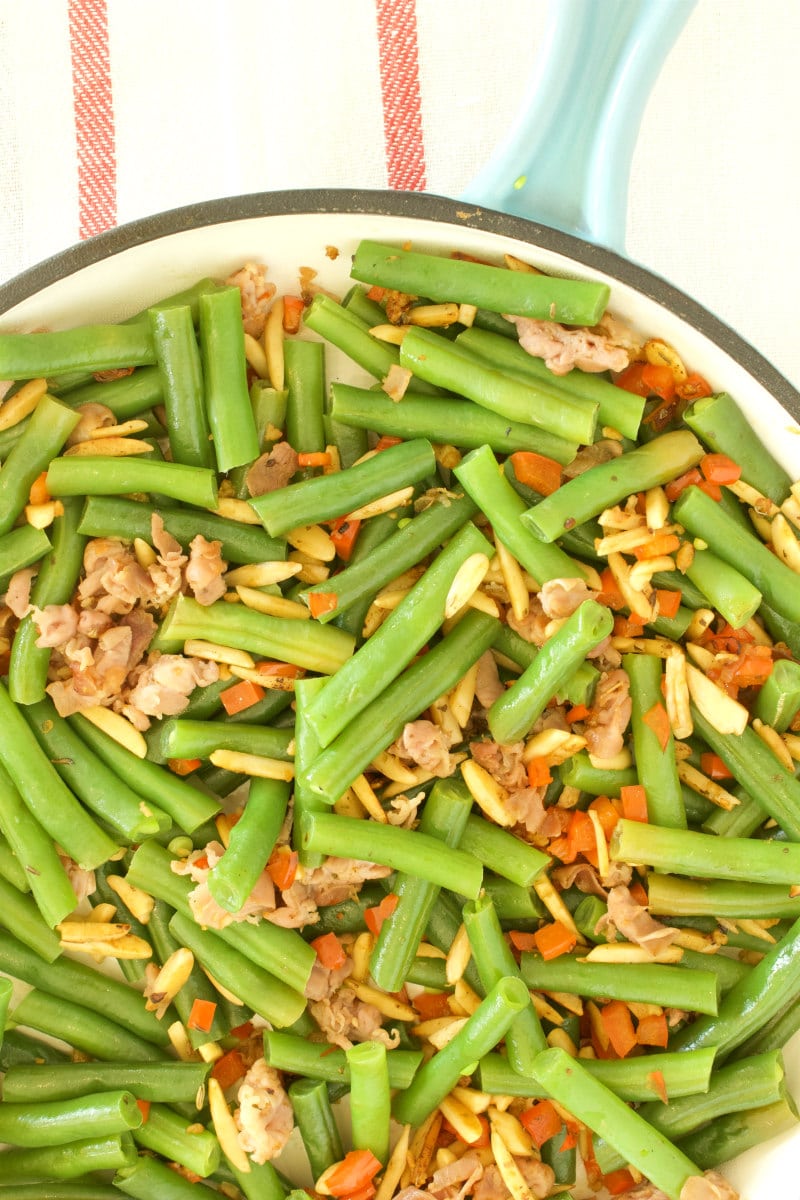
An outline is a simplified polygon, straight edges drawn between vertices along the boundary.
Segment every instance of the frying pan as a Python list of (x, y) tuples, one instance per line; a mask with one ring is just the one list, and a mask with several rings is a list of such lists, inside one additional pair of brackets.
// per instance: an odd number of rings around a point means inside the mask
[[(612, 288), (611, 311), (643, 332), (664, 338), (718, 390), (728, 390), (742, 406), (765, 443), (793, 477), (800, 477), (800, 395), (758, 351), (688, 296), (625, 256), (623, 249), (627, 180), (638, 127), (650, 85), (692, 9), (692, 0), (561, 1), (552, 7), (544, 48), (522, 114), (506, 140), (460, 200), (416, 193), (334, 190), (269, 192), (203, 202), (136, 221), (77, 245), (27, 271), (0, 287), (0, 330), (11, 331), (119, 320), (205, 275), (225, 276), (247, 260), (267, 262), (278, 289), (295, 291), (298, 265), (314, 267), (320, 286), (342, 295), (349, 285), (349, 259), (360, 238), (404, 242), (445, 254), (455, 248), (499, 262), (506, 251), (534, 263), (547, 273), (606, 281)], [(747, 1200), (800, 1194), (788, 1185), (800, 1146), (800, 1136), (791, 1133), (743, 1156), (726, 1171)], [(800, 1046), (796, 1038), (786, 1057), (791, 1091), (800, 1094)], [(361, 383), (358, 373), (335, 357), (331, 369)]]

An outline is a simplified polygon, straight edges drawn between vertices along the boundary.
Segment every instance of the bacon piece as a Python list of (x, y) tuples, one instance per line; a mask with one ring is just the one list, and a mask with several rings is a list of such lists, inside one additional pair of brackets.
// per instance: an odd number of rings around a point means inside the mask
[(391, 873), (391, 868), (381, 864), (360, 860), (329, 856), (321, 866), (305, 872), (303, 882), (314, 904), (322, 907), (340, 903), (356, 895), (362, 883), (368, 880), (384, 878)]
[(528, 787), (527, 769), (523, 761), (524, 741), (511, 744), (502, 744), (488, 740), (470, 743), (470, 751), (473, 759), (488, 772), (507, 791), (514, 792)]
[(630, 720), (632, 708), (629, 677), (623, 669), (618, 668), (601, 674), (596, 686), (591, 711), (584, 724), (583, 736), (586, 740), (588, 753), (600, 759), (611, 759), (623, 749), (624, 734)]
[(553, 807), (545, 808), (543, 801), (547, 788), (542, 787), (533, 788), (527, 787), (508, 794), (503, 806), (515, 823), (523, 825), (528, 835), (548, 838), (557, 836), (563, 831), (557, 813)]
[(484, 1167), (477, 1153), (471, 1149), (458, 1158), (435, 1171), (428, 1185), (429, 1194), (437, 1200), (462, 1200), (473, 1192), (475, 1186), (484, 1174)]
[(118, 539), (100, 538), (89, 541), (84, 550), (84, 578), (78, 586), (78, 597), (83, 606), (89, 606), (94, 600), (94, 607), (111, 614), (127, 614), (138, 601), (147, 602), (152, 598), (152, 583), (148, 572), (139, 564), (131, 548)]
[(214, 929), (221, 929), (232, 923), (243, 921), (255, 923), (275, 908), (275, 891), (273, 882), (266, 871), (262, 872), (242, 907), (234, 914), (221, 907), (213, 897), (208, 886), (208, 874), (226, 853), (221, 843), (212, 841), (202, 849), (193, 851), (185, 860), (172, 860), (171, 869), (176, 874), (190, 877), (196, 886), (189, 894), (189, 904), (196, 921), (203, 926)]
[(10, 578), (5, 596), (5, 605), (10, 609), (14, 616), (21, 620), (27, 615), (30, 605), (30, 596), (32, 581), (39, 568), (31, 566), (16, 571)]
[(353, 968), (353, 960), (348, 956), (343, 966), (333, 969), (324, 967), (318, 960), (313, 964), (310, 976), (305, 988), (304, 994), (311, 1001), (318, 1002), (329, 997), (339, 989), (346, 978), (351, 975)]
[(293, 1111), (277, 1071), (267, 1065), (263, 1057), (258, 1059), (248, 1071), (239, 1087), (237, 1096), (238, 1108), (233, 1116), (239, 1129), (239, 1144), (255, 1163), (262, 1164), (277, 1156), (287, 1143), (294, 1125)]
[(576, 611), (584, 601), (596, 594), (590, 590), (584, 580), (577, 578), (559, 578), (547, 581), (539, 593), (539, 600), (546, 615), (552, 619), (563, 619), (568, 617)]
[(608, 888), (622, 884), (626, 885), (630, 883), (632, 876), (632, 868), (627, 864), (612, 862), (609, 871), (601, 881), (596, 869), (589, 862), (578, 862), (556, 867), (549, 872), (551, 879), (562, 891), (574, 886), (583, 893), (596, 895), (599, 899), (606, 899)]
[(399, 1043), (399, 1035), (396, 1031), (392, 1034), (382, 1028), (382, 1015), (374, 1005), (359, 999), (351, 988), (344, 986), (338, 992), (317, 1002), (311, 1002), (309, 1006), (312, 1015), (329, 1041), (343, 1049), (348, 1050), (357, 1042), (372, 1040), (382, 1041), (388, 1048), (393, 1048)]
[(624, 938), (646, 949), (653, 955), (672, 944), (679, 932), (676, 928), (669, 927), (655, 920), (644, 907), (636, 902), (627, 886), (618, 884), (609, 890), (607, 905), (608, 909), (607, 918), (602, 918), (598, 925), (612, 926), (622, 934)]
[(571, 462), (563, 468), (562, 474), (566, 480), (574, 478), (593, 467), (609, 461), (621, 455), (623, 451), (621, 443), (615, 439), (601, 439), (596, 442), (582, 448)]
[(510, 628), (526, 641), (541, 647), (547, 639), (546, 629), (550, 619), (545, 613), (538, 596), (531, 597), (529, 610), (525, 617), (518, 619), (510, 608), (506, 615), (506, 621)]
[(77, 634), (79, 620), (77, 611), (69, 604), (62, 605), (48, 605), (43, 609), (33, 607), (32, 612), (33, 620), (39, 632), (36, 645), (41, 648), (53, 648), (61, 645)]
[(185, 579), (199, 605), (208, 606), (225, 595), (226, 587), (223, 576), (228, 564), (221, 558), (221, 541), (207, 541), (203, 535), (199, 534), (191, 541), (189, 560), (185, 570)]
[(263, 264), (247, 263), (225, 280), (227, 285), (239, 287), (241, 293), (242, 315), (244, 332), (255, 338), (260, 338), (263, 334), (269, 309), (276, 290), (276, 286), (268, 281), (266, 275), (266, 268)]
[(392, 797), (386, 810), (387, 823), (410, 829), (415, 823), (418, 809), (425, 797), (425, 792), (420, 792), (412, 797), (402, 794)]
[(183, 589), (183, 572), (188, 560), (179, 542), (165, 530), (163, 520), (159, 514), (154, 512), (151, 518), (151, 539), (158, 556), (156, 561), (146, 569), (151, 585), (151, 594), (148, 602), (153, 607), (160, 608), (167, 604)]
[[(514, 1160), (521, 1172), (533, 1196), (540, 1200), (549, 1194), (555, 1181), (555, 1174), (550, 1166), (531, 1156), (515, 1156)], [(473, 1192), (473, 1200), (508, 1200), (510, 1193), (503, 1180), (498, 1168), (494, 1163), (485, 1168), (483, 1176), (477, 1184)]]
[(449, 752), (450, 743), (444, 731), (430, 721), (422, 719), (406, 723), (400, 737), (394, 745), (393, 750), (399, 757), (409, 760), (433, 775), (442, 778), (451, 776), (455, 770), (456, 762)]
[(296, 452), (287, 441), (278, 441), (271, 450), (263, 454), (252, 464), (246, 475), (246, 485), (250, 495), (254, 497), (279, 489), (289, 484), (298, 468), (298, 457)]
[[(198, 686), (204, 686), (217, 680), (219, 676), (219, 666), (214, 662), (176, 654), (162, 654), (155, 652), (148, 657), (147, 664), (140, 672), (134, 686), (121, 697), (120, 706), (123, 713), (139, 728), (149, 728), (149, 717), (176, 716), (186, 708), (190, 694)], [(143, 717), (146, 723), (142, 726)]]
[(612, 317), (605, 315), (595, 327), (568, 327), (555, 322), (515, 316), (507, 317), (516, 325), (520, 344), (531, 356), (543, 359), (547, 367), (556, 375), (565, 375), (574, 368), (589, 372), (622, 371), (628, 366), (632, 356), (643, 344), (632, 331)]

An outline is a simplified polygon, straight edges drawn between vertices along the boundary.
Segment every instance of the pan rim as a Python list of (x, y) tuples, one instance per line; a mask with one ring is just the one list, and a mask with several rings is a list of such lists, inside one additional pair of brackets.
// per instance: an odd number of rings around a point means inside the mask
[(762, 353), (721, 319), (663, 277), (615, 251), (529, 219), (430, 192), (369, 189), (308, 188), (258, 192), (208, 199), (134, 219), (61, 250), (0, 284), (0, 316), (41, 291), (91, 265), (142, 244), (185, 231), (260, 217), (320, 214), (376, 214), (434, 221), (493, 233), (536, 245), (603, 273), (667, 309), (701, 333), (759, 382), (795, 420), (800, 420), (800, 393)]

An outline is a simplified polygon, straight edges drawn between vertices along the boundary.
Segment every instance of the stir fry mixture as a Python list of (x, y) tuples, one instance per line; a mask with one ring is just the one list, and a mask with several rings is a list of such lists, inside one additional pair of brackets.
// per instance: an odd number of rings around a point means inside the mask
[[(296, 295), (278, 295), (265, 266), (249, 262), (226, 280), (206, 279), (119, 325), (0, 336), (0, 521), (0, 1007), (3, 1011), (0, 1196), (175, 1199), (204, 1191), (252, 1200), (331, 1196), (341, 1200), (537, 1200), (609, 1194), (635, 1200), (736, 1200), (718, 1166), (797, 1125), (782, 1053), (800, 1023), (800, 491), (752, 432), (734, 399), (685, 365), (672, 345), (627, 328), (610, 314), (605, 284), (552, 278), (511, 256), (499, 264), (362, 241), (353, 258), (351, 291), (335, 298), (302, 270)], [(329, 368), (332, 350), (351, 365), (344, 383)]]

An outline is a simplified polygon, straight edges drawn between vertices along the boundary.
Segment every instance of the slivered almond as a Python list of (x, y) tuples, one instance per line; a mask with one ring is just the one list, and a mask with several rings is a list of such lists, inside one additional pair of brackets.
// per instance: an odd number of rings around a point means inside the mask
[(359, 819), (366, 817), (366, 811), (351, 788), (347, 788), (334, 804), (334, 811), (340, 815), (348, 816)]
[(772, 544), (778, 557), (793, 571), (800, 574), (800, 543), (791, 528), (783, 513), (778, 513), (773, 519), (771, 528), (772, 536)]
[[(281, 597), (271, 595), (246, 586), (238, 585), (235, 590), (244, 605), (250, 608), (271, 615), (301, 619), (310, 619), (310, 612), (306, 606), (297, 602)], [(302, 564), (291, 563), (298, 573), (302, 570)]]
[(180, 1021), (175, 1021), (167, 1030), (170, 1042), (180, 1061), (197, 1061), (199, 1056), (192, 1046), (186, 1029)]
[(743, 503), (752, 508), (762, 517), (775, 517), (780, 511), (779, 507), (770, 499), (762, 494), (754, 487), (740, 479), (726, 486)]
[(409, 1005), (403, 1003), (391, 995), (369, 985), (358, 981), (346, 981), (360, 1000), (373, 1005), (386, 1017), (403, 1022), (416, 1022), (418, 1018), (417, 1012)]
[(633, 587), (630, 580), (630, 569), (620, 553), (610, 553), (607, 558), (609, 568), (631, 612), (642, 617), (646, 622), (652, 618), (652, 605), (643, 592)]
[(458, 322), (466, 327), (471, 327), (474, 323), (478, 310), (476, 305), (462, 303), (459, 305), (458, 314)]
[(96, 440), (101, 440), (105, 438), (118, 437), (125, 437), (133, 433), (142, 432), (148, 428), (148, 422), (140, 419), (132, 419), (122, 423), (108, 426), (100, 427), (93, 431), (92, 437)]
[(296, 577), (297, 581), (313, 585), (324, 582), (330, 575), (330, 569), (322, 563), (315, 560), (310, 561), (302, 552), (294, 550), (289, 554), (289, 560), (301, 563), (301, 569)]
[(414, 1132), (410, 1142), (407, 1158), (408, 1168), (402, 1179), (403, 1184), (421, 1187), (427, 1179), (431, 1160), (438, 1139), (442, 1124), (442, 1117), (437, 1108)]
[(32, 413), (47, 390), (47, 382), (45, 377), (28, 381), (21, 386), (18, 391), (0, 406), (0, 431), (11, 428)]
[(221, 1084), (211, 1075), (207, 1081), (209, 1106), (211, 1119), (217, 1138), (225, 1155), (236, 1170), (245, 1173), (250, 1173), (251, 1169), (249, 1156), (242, 1148), (239, 1142), (237, 1126), (227, 1104)]
[(504, 1139), (494, 1126), (491, 1130), (490, 1139), (491, 1147), (498, 1170), (512, 1200), (535, 1200), (534, 1196)]
[(611, 770), (625, 769), (631, 766), (633, 762), (632, 754), (628, 747), (624, 747), (619, 753), (610, 758), (601, 758), (596, 755), (589, 755), (592, 765), (598, 769)]
[(496, 557), (499, 564), (503, 582), (507, 590), (514, 617), (518, 620), (523, 620), (530, 610), (530, 594), (526, 585), (523, 572), (519, 563), (500, 539), (495, 535), (494, 541), (496, 550)]
[(794, 772), (794, 766), (792, 756), (781, 736), (775, 729), (756, 718), (752, 722), (753, 729), (773, 753), (782, 765), (789, 771)]
[(284, 298), (280, 295), (274, 301), (268, 313), (263, 334), (263, 345), (267, 364), (269, 381), (275, 390), (282, 391), (285, 385), (284, 333), (283, 327), (284, 307)]
[(683, 956), (681, 948), (672, 945), (664, 948), (653, 954), (650, 950), (632, 943), (605, 943), (594, 946), (588, 953), (582, 956), (578, 961), (616, 963), (671, 963), (680, 962)]
[(463, 977), (456, 981), (453, 994), (453, 998), (468, 1015), (474, 1013), (481, 1003), (481, 998), (472, 988)]
[(286, 541), (298, 551), (314, 560), (322, 562), (331, 562), (336, 556), (336, 547), (328, 532), (318, 524), (312, 524), (291, 529), (286, 535)]
[(667, 639), (659, 637), (648, 638), (644, 637), (639, 638), (619, 636), (612, 636), (610, 645), (621, 653), (633, 653), (646, 654), (667, 660), (675, 650), (675, 644)]
[(256, 668), (251, 669), (232, 665), (229, 669), (232, 677), (246, 679), (270, 690), (285, 691), (294, 691), (298, 676), (294, 672), (280, 673), (267, 673), (261, 672)]
[(491, 1128), (498, 1132), (513, 1155), (528, 1156), (532, 1153), (533, 1148), (530, 1136), (524, 1128), (518, 1118), (513, 1113), (499, 1109), (493, 1105), (487, 1110)]
[(135, 556), (139, 565), (146, 569), (157, 561), (157, 554), (154, 548), (145, 540), (139, 537), (134, 538), (133, 545)]
[(578, 734), (558, 729), (545, 729), (536, 734), (526, 742), (522, 757), (525, 764), (535, 757), (547, 757), (552, 765), (559, 765), (586, 747), (586, 739)]
[(671, 571), (675, 569), (675, 561), (671, 556), (665, 555), (638, 562), (631, 567), (629, 577), (631, 586), (638, 590), (643, 590), (650, 582), (653, 575), (659, 572)]
[(467, 1016), (453, 1016), (448, 1022), (448, 1018), (441, 1018), (439, 1028), (429, 1033), (426, 1040), (438, 1050), (443, 1049), (457, 1035), (467, 1022)]
[(361, 774), (351, 783), (351, 788), (369, 816), (379, 823), (387, 823), (387, 817), (375, 792), (365, 775)]
[(477, 1115), (469, 1109), (451, 1093), (439, 1103), (439, 1109), (444, 1117), (451, 1125), (460, 1139), (467, 1144), (477, 1141), (481, 1138), (483, 1131), (483, 1126)]
[(531, 1000), (534, 1008), (539, 1018), (547, 1021), (557, 1027), (564, 1023), (565, 1017), (555, 1008), (544, 994), (537, 992), (531, 992)]
[[(663, 487), (656, 486), (645, 491), (645, 516), (648, 527), (663, 533), (667, 525), (670, 512), (670, 505)], [(672, 531), (676, 531), (674, 526)]]
[(489, 560), (485, 554), (478, 552), (471, 555), (462, 563), (453, 579), (445, 600), (444, 617), (451, 617), (468, 602), (474, 593), (480, 586), (488, 570)]
[(53, 499), (40, 504), (33, 505), (29, 504), (24, 507), (24, 514), (26, 522), (31, 526), (38, 529), (47, 529), (57, 517), (63, 515), (64, 511), (63, 503), (57, 499)]
[(475, 696), (475, 691), (479, 664), (477, 660), (467, 671), (459, 682), (449, 694), (450, 707), (456, 720), (461, 728), (465, 728), (469, 721)]
[(444, 733), (452, 745), (462, 741), (462, 731), (450, 704), (449, 696), (441, 696), (435, 701), (428, 711), (430, 718)]
[(532, 882), (534, 890), (553, 918), (558, 921), (573, 932), (581, 944), (585, 944), (586, 939), (579, 932), (569, 911), (547, 875), (541, 875)]
[(215, 989), (222, 996), (235, 1006), (244, 1007), (244, 1003), (236, 994), (226, 987), (205, 967), (201, 965), (201, 969)]
[(239, 499), (234, 497), (220, 496), (216, 508), (207, 510), (217, 515), (244, 524), (261, 525), (261, 519), (247, 500)]
[(266, 561), (258, 563), (245, 564), (227, 572), (224, 577), (227, 585), (234, 588), (241, 586), (252, 588), (258, 588), (282, 583), (298, 574), (301, 568), (299, 564), (287, 561)]
[(184, 644), (183, 653), (187, 656), (192, 656), (217, 662), (253, 669), (255, 668), (255, 663), (251, 655), (243, 650), (200, 639), (189, 639)]
[(425, 328), (445, 328), (459, 320), (459, 305), (453, 301), (427, 305), (419, 305), (409, 308), (406, 313), (405, 319), (407, 324)]
[(598, 517), (598, 522), (603, 529), (608, 528), (620, 531), (646, 526), (646, 517), (636, 511), (636, 498), (629, 498), (623, 506), (612, 506), (604, 510)]
[(406, 1166), (411, 1129), (411, 1125), (404, 1125), (391, 1153), (377, 1188), (374, 1200), (391, 1200), (397, 1190)]
[(725, 734), (741, 734), (747, 726), (749, 714), (746, 708), (727, 694), (701, 671), (687, 663), (686, 667), (687, 683), (692, 700), (700, 712), (714, 727), (719, 732)]
[(462, 978), (472, 955), (472, 950), (466, 928), (462, 921), (449, 949), (446, 960), (446, 979), (449, 984), (453, 985)]
[(515, 256), (509, 253), (505, 253), (503, 257), (506, 267), (510, 270), (518, 272), (541, 275), (544, 273), (534, 266)]
[(290, 781), (294, 778), (294, 767), (293, 763), (253, 754), (221, 749), (212, 752), (210, 756), (210, 762), (214, 765), (229, 771), (268, 779)]
[(412, 485), (397, 490), (364, 505), (347, 514), (349, 520), (362, 520), (408, 506), (413, 501), (414, 489)]
[(153, 952), (151, 945), (136, 935), (128, 934), (122, 937), (109, 940), (99, 939), (95, 941), (87, 940), (79, 944), (73, 943), (67, 943), (74, 949), (97, 956), (101, 956), (123, 960), (145, 960), (151, 957)]
[(488, 1093), (469, 1087), (457, 1086), (449, 1093), (471, 1112), (478, 1114), (485, 1113), (493, 1102), (493, 1097)]
[(86, 915), (86, 921), (93, 923), (95, 922), (102, 923), (113, 921), (117, 911), (116, 906), (110, 903), (99, 903)]
[(153, 911), (155, 902), (153, 897), (145, 891), (131, 884), (125, 877), (113, 874), (109, 874), (106, 879), (107, 885), (118, 897), (131, 914), (142, 924), (148, 924)]
[(461, 773), (468, 790), (479, 807), (490, 820), (499, 825), (506, 827), (515, 824), (515, 819), (505, 808), (509, 793), (488, 772), (473, 759), (468, 759), (461, 764)]
[(184, 947), (180, 947), (169, 956), (146, 989), (146, 1009), (155, 1013), (160, 1020), (172, 1001), (191, 976), (194, 965), (193, 953)]
[(648, 363), (659, 366), (668, 366), (672, 372), (676, 383), (682, 383), (687, 377), (687, 371), (678, 353), (672, 346), (660, 339), (648, 339), (643, 348), (645, 357)]
[(753, 919), (740, 918), (738, 921), (739, 928), (741, 932), (757, 938), (771, 944), (776, 944), (776, 939), (765, 927), (764, 923)]
[(378, 771), (388, 779), (406, 786), (413, 786), (418, 782), (414, 771), (412, 770), (395, 755), (385, 751), (380, 751), (372, 761), (370, 767)]
[(75, 944), (100, 941), (109, 942), (122, 939), (130, 933), (130, 925), (124, 923), (94, 920), (67, 920), (57, 924), (55, 928), (60, 936), (62, 943)]
[(546, 993), (552, 1001), (576, 1015), (582, 1015), (584, 1008), (583, 1002), (580, 996), (573, 993), (554, 991), (551, 990)]
[(686, 672), (686, 659), (683, 653), (673, 646), (672, 652), (665, 657), (665, 694), (666, 708), (674, 738), (689, 738), (693, 732), (693, 724), (690, 705), (690, 696)]
[(593, 826), (598, 863), (598, 871), (601, 881), (607, 878), (610, 868), (608, 844), (605, 837), (597, 812), (590, 807), (587, 811)]
[(357, 935), (350, 949), (350, 956), (353, 964), (350, 978), (357, 982), (364, 982), (368, 979), (370, 972), (370, 959), (375, 942), (375, 936), (370, 931), (363, 931)]
[(250, 334), (244, 332), (244, 348), (246, 361), (258, 377), (266, 380), (269, 375), (269, 365), (263, 344)]
[(553, 1028), (546, 1036), (547, 1044), (552, 1047), (557, 1047), (563, 1050), (572, 1057), (578, 1057), (578, 1049), (569, 1034), (562, 1028)]
[(689, 787), (718, 807), (729, 811), (740, 804), (740, 800), (709, 778), (687, 761), (679, 761), (677, 765), (679, 779)]
[(369, 329), (369, 333), (380, 341), (391, 344), (397, 345), (401, 344), (408, 331), (407, 327), (399, 326), (388, 323), (374, 326)]
[(77, 443), (66, 448), (63, 452), (64, 456), (104, 456), (117, 457), (132, 456), (151, 452), (153, 448), (148, 442), (128, 437), (95, 437), (95, 438)]

